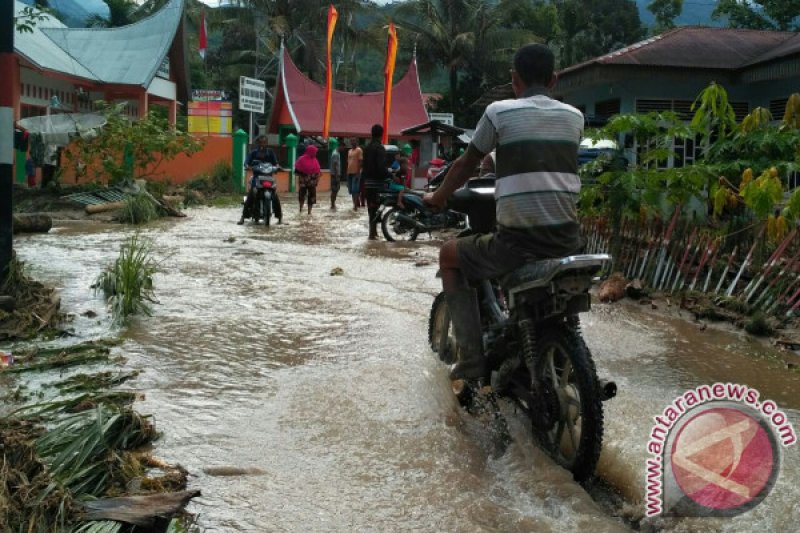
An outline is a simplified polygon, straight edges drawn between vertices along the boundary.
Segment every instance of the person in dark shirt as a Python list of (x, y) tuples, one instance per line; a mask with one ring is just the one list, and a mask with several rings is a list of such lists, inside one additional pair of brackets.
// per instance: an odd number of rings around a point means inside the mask
[(386, 164), (386, 152), (381, 140), (383, 133), (383, 126), (376, 124), (371, 127), (371, 141), (364, 150), (362, 174), (366, 197), (369, 221), (369, 240), (377, 240), (377, 223), (375, 219), (380, 203), (380, 194), (385, 188), (386, 181), (390, 176)]
[[(256, 148), (249, 153), (245, 161), (245, 168), (252, 169), (257, 163), (269, 163), (273, 165), (277, 168), (279, 166), (277, 158), (274, 152), (267, 145), (267, 140), (266, 136), (262, 135), (256, 139)], [(248, 192), (241, 217), (237, 224), (242, 225), (254, 206), (256, 200), (259, 193), (263, 194), (263, 190), (255, 188), (255, 172), (250, 181)], [(274, 214), (278, 220), (278, 224), (282, 224), (282, 212), (280, 200), (276, 190), (272, 197), (272, 205)], [(257, 223), (259, 217), (255, 217)]]

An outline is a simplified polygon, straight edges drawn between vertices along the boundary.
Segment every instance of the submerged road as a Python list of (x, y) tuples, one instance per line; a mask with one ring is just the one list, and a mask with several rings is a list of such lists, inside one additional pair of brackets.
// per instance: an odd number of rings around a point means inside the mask
[[(88, 286), (117, 255), (121, 242), (135, 231), (127, 226), (59, 222), (50, 234), (22, 236), (14, 244), (30, 275), (61, 288), (63, 310), (74, 314), (73, 327), (78, 340), (121, 334), (126, 341), (116, 349), (141, 375), (130, 385), (146, 395), (136, 409), (154, 417), (162, 436), (153, 451), (165, 461), (182, 464), (190, 473), (190, 487), (203, 491), (188, 507), (202, 530), (210, 532), (351, 531), (501, 531), (624, 531), (635, 525), (646, 531), (796, 531), (800, 520), (800, 446), (786, 447), (776, 487), (762, 504), (735, 519), (643, 518), (646, 448), (655, 417), (684, 390), (718, 381), (748, 384), (776, 402), (800, 428), (800, 373), (790, 372), (761, 345), (739, 335), (718, 332), (623, 305), (599, 305), (583, 318), (583, 331), (601, 376), (617, 380), (620, 396), (606, 404), (606, 437), (597, 474), (622, 495), (598, 486), (588, 493), (534, 446), (522, 416), (505, 406), (514, 441), (505, 454), (496, 458), (482, 426), (459, 409), (450, 392), (447, 369), (436, 361), (426, 342), (427, 312), (440, 283), (435, 279), (437, 242), (406, 244), (366, 241), (366, 211), (329, 211), (324, 197), (312, 215), (298, 214), (296, 201), (285, 199), (285, 226), (236, 226), (239, 208), (205, 208), (188, 210), (188, 218), (161, 220), (140, 230), (154, 242), (154, 257), (162, 264), (154, 285), (159, 302), (152, 317), (136, 317), (122, 332), (112, 327), (103, 302)], [(81, 315), (89, 309), (99, 313), (94, 319)]]

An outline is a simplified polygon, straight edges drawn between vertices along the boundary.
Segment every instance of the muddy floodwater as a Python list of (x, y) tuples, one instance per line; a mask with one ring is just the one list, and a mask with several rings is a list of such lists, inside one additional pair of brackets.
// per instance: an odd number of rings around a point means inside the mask
[(598, 473), (606, 483), (588, 492), (533, 446), (524, 417), (504, 405), (514, 440), (503, 456), (492, 456), (493, 444), (476, 421), (460, 411), (451, 394), (446, 368), (436, 361), (426, 342), (427, 312), (440, 283), (435, 279), (437, 243), (400, 244), (366, 240), (366, 211), (328, 210), (326, 196), (311, 216), (297, 214), (297, 204), (287, 197), (283, 227), (237, 226), (238, 207), (190, 209), (187, 219), (166, 219), (140, 229), (154, 244), (154, 255), (162, 267), (153, 284), (159, 301), (151, 317), (135, 317), (124, 331), (113, 328), (103, 301), (89, 288), (96, 275), (118, 255), (120, 243), (135, 230), (125, 226), (59, 222), (49, 234), (16, 237), (15, 246), (30, 275), (60, 288), (63, 309), (72, 314), (73, 342), (121, 334), (126, 341), (114, 351), (127, 357), (127, 367), (143, 370), (131, 386), (145, 394), (137, 409), (152, 416), (163, 436), (155, 445), (155, 455), (189, 469), (191, 487), (203, 491), (187, 508), (207, 532), (358, 531), (479, 532), (624, 531), (633, 526), (650, 531), (797, 531), (800, 523), (800, 445), (784, 448), (778, 483), (764, 502), (738, 518), (643, 518), (646, 448), (654, 417), (685, 390), (718, 381), (748, 384), (778, 404), (796, 428), (800, 427), (800, 375), (762, 344), (740, 334), (725, 333), (627, 305), (598, 305), (582, 319), (584, 334), (601, 376), (617, 380), (619, 396), (605, 405), (606, 433)]

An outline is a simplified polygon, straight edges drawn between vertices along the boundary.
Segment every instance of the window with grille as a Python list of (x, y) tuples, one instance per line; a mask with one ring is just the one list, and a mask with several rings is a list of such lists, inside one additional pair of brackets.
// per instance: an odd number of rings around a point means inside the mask
[(737, 122), (741, 122), (750, 112), (750, 106), (748, 102), (729, 102), (734, 111), (736, 120)]
[(595, 103), (595, 115), (599, 117), (610, 117), (619, 114), (621, 109), (621, 100), (617, 98), (618, 99), (612, 99), (599, 102)]
[(781, 99), (771, 100), (769, 106), (770, 113), (771, 113), (774, 120), (780, 120), (784, 115), (786, 108), (788, 98), (783, 98)]

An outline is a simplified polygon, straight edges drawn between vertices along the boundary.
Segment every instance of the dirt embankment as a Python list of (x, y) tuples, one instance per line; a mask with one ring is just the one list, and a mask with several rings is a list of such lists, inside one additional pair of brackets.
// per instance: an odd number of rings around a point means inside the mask
[(730, 332), (744, 331), (766, 344), (783, 351), (787, 357), (783, 357), (787, 370), (800, 371), (800, 319), (792, 314), (787, 315), (779, 313), (767, 315), (735, 297), (694, 291), (684, 291), (673, 293), (658, 291), (643, 286), (639, 280), (628, 280), (619, 273), (614, 273), (598, 287), (596, 297), (603, 302), (636, 305), (645, 312), (650, 312), (695, 323), (701, 331), (709, 327)]

